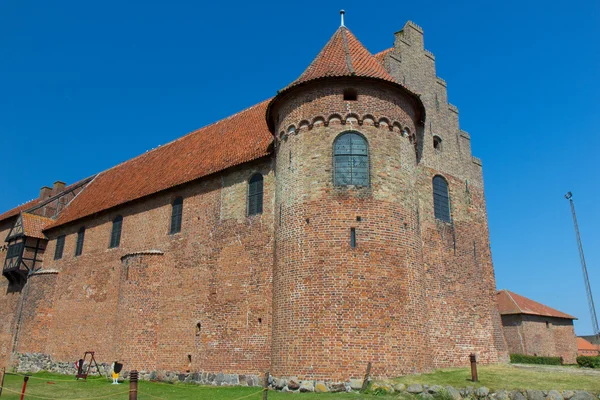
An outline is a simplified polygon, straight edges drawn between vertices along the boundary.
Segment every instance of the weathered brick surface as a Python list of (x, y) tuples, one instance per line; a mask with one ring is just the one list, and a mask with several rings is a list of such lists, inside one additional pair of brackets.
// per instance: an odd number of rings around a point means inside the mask
[(577, 351), (576, 339), (572, 320), (561, 318), (556, 318), (522, 314), (517, 314), (513, 315), (502, 315), (502, 322), (505, 336), (510, 354), (522, 354), (542, 356), (563, 357), (565, 363), (570, 364), (576, 363)]
[[(504, 361), (508, 357), (495, 302), (495, 282), (490, 251), (481, 164), (471, 156), (469, 135), (459, 130), (457, 110), (447, 102), (444, 82), (435, 76), (433, 56), (422, 48), (422, 31), (409, 23), (384, 61), (386, 67), (397, 80), (421, 95), (428, 115), (423, 125), (415, 99), (393, 84), (359, 78), (324, 80), (296, 87), (277, 100), (274, 115), (275, 154), (115, 208), (48, 231), (49, 240), (43, 268), (57, 273), (32, 276), (21, 293), (2, 293), (2, 320), (0, 324), (0, 362), (9, 358), (14, 337), (17, 352), (49, 353), (55, 360), (76, 360), (87, 350), (96, 350), (100, 361), (122, 360), (128, 369), (259, 374), (268, 368), (274, 375), (339, 381), (363, 376), (368, 361), (373, 363), (373, 376), (383, 377), (467, 363), (468, 354), (475, 351), (483, 363)], [(333, 187), (332, 145), (337, 136), (348, 129), (360, 132), (369, 142), (370, 184), (369, 188)], [(449, 183), (453, 224), (439, 222), (433, 215), (432, 177), (441, 174)], [(247, 218), (247, 179), (257, 170), (265, 175), (264, 214)], [(169, 235), (170, 203), (178, 196), (184, 197), (182, 233)], [(123, 215), (123, 230), (120, 248), (108, 249), (112, 219)], [(87, 227), (82, 256), (74, 257), (76, 234), (81, 225)], [(58, 235), (67, 234), (63, 259), (52, 260)], [(343, 89), (350, 87), (358, 91), (357, 101), (343, 101)], [(433, 150), (433, 135), (442, 137), (442, 151)], [(350, 247), (350, 228), (356, 229), (357, 248)], [(17, 335), (15, 327), (20, 305), (24, 305)]]

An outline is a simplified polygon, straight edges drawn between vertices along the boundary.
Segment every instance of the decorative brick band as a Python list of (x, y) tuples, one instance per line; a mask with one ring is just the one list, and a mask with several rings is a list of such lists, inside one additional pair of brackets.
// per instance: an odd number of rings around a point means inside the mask
[(130, 253), (126, 254), (121, 257), (121, 261), (123, 261), (128, 258), (137, 256), (142, 255), (164, 255), (164, 251), (158, 250), (153, 249), (151, 250), (147, 250)]
[(42, 275), (59, 274), (59, 271), (54, 269), (49, 269), (47, 270), (41, 270), (35, 271), (30, 274), (30, 276)]

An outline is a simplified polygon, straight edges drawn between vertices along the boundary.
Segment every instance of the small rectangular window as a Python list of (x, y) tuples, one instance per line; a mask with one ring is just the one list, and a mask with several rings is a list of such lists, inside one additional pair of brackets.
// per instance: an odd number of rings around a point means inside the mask
[(350, 242), (351, 248), (356, 248), (356, 233), (355, 228), (351, 228), (350, 233)]
[(83, 244), (84, 244), (85, 228), (81, 228), (78, 232), (77, 236), (75, 252), (75, 256), (79, 256), (82, 254)]
[(343, 93), (344, 102), (345, 101), (356, 101), (357, 99), (357, 91), (354, 89), (345, 89)]
[(54, 258), (56, 260), (61, 259), (63, 254), (64, 247), (65, 241), (65, 235), (62, 235), (57, 238), (55, 251)]

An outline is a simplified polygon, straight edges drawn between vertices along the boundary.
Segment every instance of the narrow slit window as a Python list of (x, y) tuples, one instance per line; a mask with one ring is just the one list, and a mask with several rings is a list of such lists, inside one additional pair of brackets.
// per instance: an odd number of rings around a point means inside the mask
[(248, 203), (247, 208), (248, 212), (248, 216), (262, 214), (263, 210), (263, 176), (259, 173), (252, 175), (249, 181), (248, 186)]
[(112, 248), (116, 248), (120, 246), (120, 244), (122, 229), (123, 217), (121, 216), (117, 216), (113, 221), (109, 247)]
[(81, 227), (78, 232), (77, 235), (76, 245), (75, 252), (75, 256), (80, 256), (82, 253), (84, 241), (85, 233), (85, 227)]
[(350, 244), (351, 248), (356, 248), (356, 232), (355, 228), (351, 228), (350, 233)]
[(356, 89), (353, 89), (349, 88), (344, 90), (343, 95), (344, 101), (356, 101), (357, 99), (357, 93)]
[(434, 210), (435, 218), (441, 220), (445, 222), (451, 222), (450, 209), (450, 202), (448, 189), (448, 185), (445, 179), (438, 175), (433, 178), (433, 190)]
[(175, 234), (181, 232), (182, 219), (183, 203), (183, 197), (177, 197), (172, 204), (172, 209), (170, 229), (170, 234)]
[(349, 132), (338, 136), (334, 143), (334, 182), (335, 186), (349, 186), (349, 185), (369, 187), (369, 171), (368, 148), (367, 142), (363, 136), (354, 132)]
[(54, 258), (56, 260), (61, 259), (63, 255), (64, 246), (65, 242), (65, 235), (62, 235), (57, 238), (55, 251)]

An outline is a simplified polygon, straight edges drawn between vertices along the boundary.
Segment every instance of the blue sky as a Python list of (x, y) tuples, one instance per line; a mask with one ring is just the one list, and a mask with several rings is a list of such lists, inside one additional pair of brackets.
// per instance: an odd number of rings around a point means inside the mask
[(461, 127), (471, 134), (474, 155), (483, 159), (489, 221), (498, 288), (506, 288), (577, 316), (576, 333), (591, 334), (591, 326), (568, 202), (562, 197), (569, 189), (574, 193), (592, 286), (600, 309), (600, 240), (598, 207), (593, 205), (600, 194), (598, 176), (600, 65), (600, 1), (515, 1), (393, 1), (211, 2), (189, 1), (81, 1), (3, 0), (0, 4), (0, 133), (4, 166), (1, 182), (0, 210), (6, 210), (37, 196), (40, 187), (61, 180), (71, 183), (105, 169), (274, 95), (303, 71), (339, 25), (339, 9), (346, 9), (346, 24), (373, 54), (393, 45), (393, 35), (409, 19), (424, 27), (426, 48), (436, 54), (437, 74), (448, 82), (449, 101), (459, 107)]

